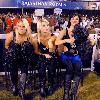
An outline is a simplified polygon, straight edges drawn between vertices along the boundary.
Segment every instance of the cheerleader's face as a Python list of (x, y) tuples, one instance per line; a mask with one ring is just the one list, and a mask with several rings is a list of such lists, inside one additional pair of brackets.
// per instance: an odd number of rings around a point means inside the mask
[(24, 35), (26, 33), (26, 29), (24, 24), (22, 23), (24, 22), (20, 22), (19, 21), (18, 26), (17, 30), (18, 28), (18, 32), (20, 35)]
[(79, 23), (79, 17), (77, 16), (73, 16), (71, 19), (71, 24), (75, 26), (75, 25)]
[(41, 32), (44, 33), (49, 33), (50, 32), (50, 28), (49, 23), (45, 22), (42, 22), (41, 25)]

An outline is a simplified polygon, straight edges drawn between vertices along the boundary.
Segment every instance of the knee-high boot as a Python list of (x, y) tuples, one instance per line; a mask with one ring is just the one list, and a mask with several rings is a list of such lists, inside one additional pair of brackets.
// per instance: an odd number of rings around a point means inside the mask
[(25, 100), (25, 90), (26, 78), (26, 73), (22, 73), (20, 79), (20, 84), (19, 82), (20, 91), (19, 89), (20, 93), (21, 100)]
[(69, 100), (69, 94), (70, 96), (69, 92), (71, 87), (71, 80), (72, 76), (71, 75), (67, 75), (65, 76), (64, 89), (64, 100)]
[(78, 63), (77, 61), (74, 65), (75, 69), (73, 80), (72, 87), (72, 100), (77, 100), (77, 93), (80, 80), (81, 76), (81, 67), (82, 65), (80, 61)]
[(20, 87), (19, 85), (20, 89), (20, 94), (21, 100), (25, 100), (25, 90), (26, 80), (26, 76), (28, 73), (28, 67), (30, 64), (32, 52), (33, 49), (31, 43), (27, 41), (24, 41), (21, 47), (21, 58), (23, 65), (22, 63), (21, 71), (22, 73), (20, 79)]
[(10, 77), (11, 75), (12, 86), (11, 86), (14, 97), (15, 96), (19, 95), (18, 94), (18, 72), (11, 72)]
[(77, 93), (79, 84), (80, 78), (81, 77), (77, 76), (73, 79), (72, 86), (72, 100), (77, 100)]
[(46, 67), (47, 65), (45, 60), (47, 59), (43, 59), (45, 58), (43, 56), (39, 56), (38, 64), (39, 68), (39, 86), (40, 90), (39, 93), (40, 91), (40, 96), (43, 97), (47, 96), (46, 95), (45, 87), (46, 79)]
[(17, 44), (13, 43), (9, 48), (6, 53), (5, 56), (6, 57), (5, 60), (7, 64), (7, 66), (10, 70), (10, 77), (12, 82), (12, 86), (11, 86), (13, 93), (13, 95), (17, 96), (18, 94), (18, 86), (17, 88), (18, 84), (18, 65), (17, 61), (18, 63), (19, 50), (19, 46)]
[(49, 78), (48, 76), (48, 95), (52, 95), (54, 91), (54, 86), (53, 88), (54, 82), (54, 74), (52, 72), (49, 76), (48, 74)]
[(45, 85), (45, 80), (44, 79), (40, 79), (40, 95), (41, 97), (45, 97), (46, 96)]

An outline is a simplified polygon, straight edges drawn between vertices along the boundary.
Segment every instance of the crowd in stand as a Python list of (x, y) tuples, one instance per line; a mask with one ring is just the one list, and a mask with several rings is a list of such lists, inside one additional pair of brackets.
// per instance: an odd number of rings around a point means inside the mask
[[(61, 14), (57, 15), (56, 14), (52, 15), (40, 16), (35, 16), (34, 12), (33, 14), (27, 14), (27, 13), (22, 15), (18, 14), (10, 13), (10, 12), (7, 14), (0, 14), (0, 24), (2, 20), (3, 24), (2, 25), (4, 31), (6, 32), (4, 33), (8, 33), (12, 31), (16, 25), (19, 19), (22, 18), (26, 18), (30, 25), (31, 27), (32, 23), (38, 23), (41, 18), (46, 18), (49, 22), (50, 28), (51, 26), (51, 31), (54, 31), (54, 27), (59, 26), (62, 30), (62, 28), (66, 28), (68, 24), (69, 16), (70, 15), (65, 14), (67, 15), (59, 15)], [(80, 24), (82, 27), (90, 29), (90, 28), (92, 29), (96, 28), (100, 28), (100, 16), (93, 16), (81, 15), (82, 21)]]

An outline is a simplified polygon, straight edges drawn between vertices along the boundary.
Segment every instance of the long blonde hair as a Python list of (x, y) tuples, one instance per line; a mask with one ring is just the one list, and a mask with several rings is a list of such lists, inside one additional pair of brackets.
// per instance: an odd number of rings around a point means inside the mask
[(32, 40), (32, 31), (27, 20), (24, 18), (23, 18), (21, 19), (17, 22), (17, 25), (15, 29), (16, 38), (16, 42), (19, 43), (20, 43), (20, 41), (18, 37), (19, 37), (18, 29), (17, 28), (20, 22), (22, 22), (24, 25), (26, 30), (26, 34), (25, 34), (27, 38), (27, 41), (28, 39), (30, 43)]

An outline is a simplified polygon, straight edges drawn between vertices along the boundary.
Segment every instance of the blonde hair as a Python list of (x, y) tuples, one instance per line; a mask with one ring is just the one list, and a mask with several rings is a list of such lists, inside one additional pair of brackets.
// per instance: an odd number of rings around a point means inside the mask
[(48, 24), (49, 24), (48, 20), (44, 19), (43, 19), (37, 23), (38, 29), (38, 31), (41, 31), (41, 27), (43, 22), (47, 23)]
[(37, 28), (38, 36), (38, 41), (40, 44), (40, 37), (42, 32), (41, 31), (42, 22), (47, 22), (45, 23), (49, 24), (48, 20), (44, 19), (43, 19), (37, 23), (38, 29)]
[(32, 38), (32, 34), (31, 36), (32, 32), (32, 31), (27, 20), (24, 18), (20, 19), (17, 23), (17, 27), (15, 28), (16, 40), (17, 43), (20, 43), (20, 41), (18, 37), (19, 37), (18, 34), (19, 36), (18, 29), (17, 28), (20, 22), (22, 22), (24, 25), (26, 30), (26, 34), (25, 34), (28, 40), (31, 42)]

